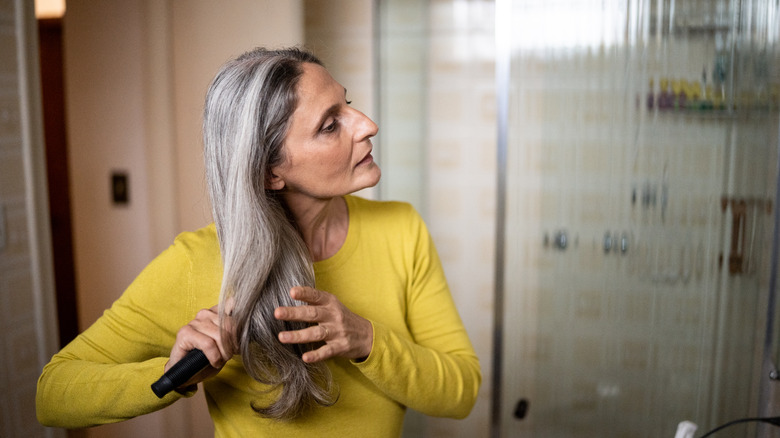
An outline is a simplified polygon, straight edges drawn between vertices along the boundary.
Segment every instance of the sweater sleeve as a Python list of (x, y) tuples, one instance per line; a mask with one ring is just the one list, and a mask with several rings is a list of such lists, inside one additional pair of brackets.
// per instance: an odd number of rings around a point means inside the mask
[(407, 295), (407, 307), (406, 322), (411, 338), (374, 321), (374, 347), (365, 362), (355, 363), (362, 373), (390, 397), (408, 407), (428, 415), (457, 418), (466, 418), (474, 406), (481, 381), (480, 365), (450, 293), (436, 249), (424, 223), (415, 212), (414, 233), (418, 238), (414, 241), (412, 279)]
[(38, 382), (36, 409), (39, 422), (48, 426), (70, 428), (78, 428), (121, 421), (160, 409), (179, 399), (182, 395), (174, 391), (159, 400), (150, 387), (162, 374), (178, 329), (189, 321), (188, 316), (193, 314), (191, 286), (192, 263), (183, 249), (174, 245), (149, 264), (123, 294), (95, 323), (55, 355), (44, 368)]

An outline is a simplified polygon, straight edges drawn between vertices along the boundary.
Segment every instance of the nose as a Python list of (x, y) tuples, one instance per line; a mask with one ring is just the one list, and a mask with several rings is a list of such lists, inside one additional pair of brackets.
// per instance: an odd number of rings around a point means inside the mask
[(376, 123), (363, 113), (358, 110), (354, 110), (356, 119), (355, 124), (355, 140), (358, 142), (366, 141), (378, 134), (378, 127)]

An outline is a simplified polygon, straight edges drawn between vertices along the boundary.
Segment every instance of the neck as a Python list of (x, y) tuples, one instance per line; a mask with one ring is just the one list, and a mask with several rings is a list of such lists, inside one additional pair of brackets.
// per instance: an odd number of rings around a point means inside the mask
[(343, 244), (346, 238), (349, 222), (348, 211), (345, 200), (341, 197), (337, 197), (325, 199), (316, 199), (306, 196), (290, 194), (285, 194), (285, 200), (312, 258), (316, 262), (330, 257), (336, 254)]

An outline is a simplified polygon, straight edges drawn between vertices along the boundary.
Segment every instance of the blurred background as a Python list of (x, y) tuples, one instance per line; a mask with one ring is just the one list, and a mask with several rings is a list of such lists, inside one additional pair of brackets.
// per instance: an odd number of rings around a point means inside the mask
[[(223, 62), (255, 46), (305, 45), (322, 58), (334, 77), (347, 88), (350, 101), (380, 124), (375, 157), (384, 171), (381, 183), (361, 196), (410, 201), (425, 217), (443, 261), (452, 292), (481, 361), (484, 381), (476, 407), (466, 420), (454, 421), (407, 413), (404, 437), (672, 437), (680, 420), (696, 422), (700, 434), (730, 420), (780, 414), (777, 392), (778, 155), (780, 124), (780, 4), (779, 0), (233, 0), (226, 2), (163, 0), (43, 1), (0, 0), (0, 304), (2, 308), (0, 436), (153, 437), (214, 436), (202, 393), (154, 414), (89, 430), (65, 431), (40, 427), (34, 417), (35, 381), (52, 354), (98, 318), (151, 259), (168, 246), (179, 232), (198, 228), (211, 222), (204, 182), (200, 134), (202, 103), (208, 83)], [(770, 426), (748, 423), (731, 427), (723, 436), (780, 437)]]

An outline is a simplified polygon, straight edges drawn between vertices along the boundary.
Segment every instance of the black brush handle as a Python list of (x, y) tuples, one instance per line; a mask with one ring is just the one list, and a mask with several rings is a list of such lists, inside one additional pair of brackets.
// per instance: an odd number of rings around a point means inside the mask
[(159, 398), (163, 398), (166, 394), (185, 383), (196, 374), (209, 365), (209, 360), (201, 350), (197, 349), (192, 349), (182, 359), (171, 367), (158, 381), (151, 385), (152, 390)]

